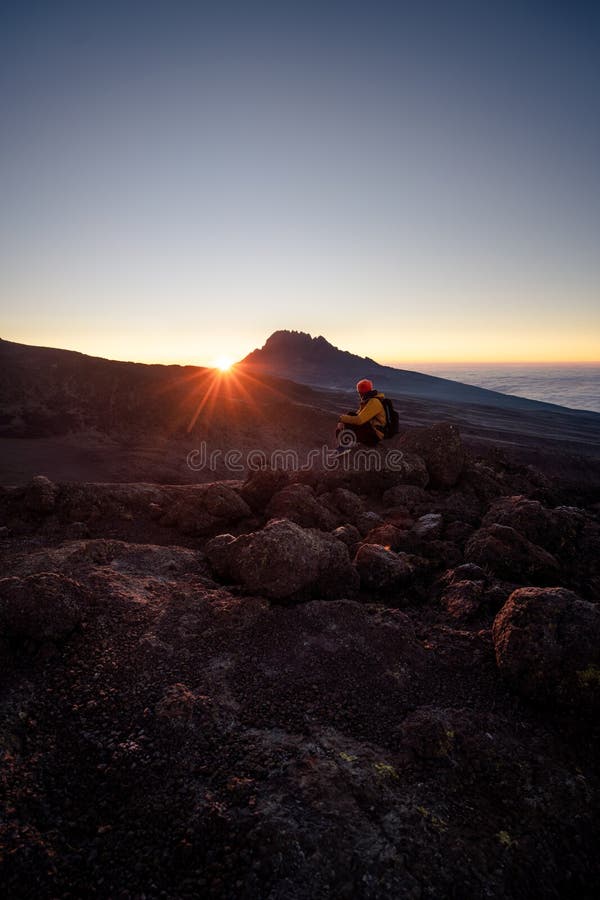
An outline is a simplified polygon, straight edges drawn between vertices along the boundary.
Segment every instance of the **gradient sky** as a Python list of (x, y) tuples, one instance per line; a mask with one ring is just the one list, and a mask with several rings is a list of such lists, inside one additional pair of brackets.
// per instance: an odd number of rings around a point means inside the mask
[(11, 340), (76, 349), (113, 358), (210, 364), (219, 356), (241, 357), (280, 327), (322, 334), (338, 346), (396, 365), (431, 360), (600, 360), (600, 5), (571, 2), (260, 3), (124, 2), (4, 2), (0, 6), (0, 336)]

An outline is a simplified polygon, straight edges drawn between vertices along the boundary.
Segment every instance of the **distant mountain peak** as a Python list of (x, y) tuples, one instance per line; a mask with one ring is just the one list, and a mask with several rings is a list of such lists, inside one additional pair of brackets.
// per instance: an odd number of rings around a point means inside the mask
[(283, 329), (271, 334), (263, 346), (252, 351), (240, 362), (257, 372), (275, 376), (311, 386), (353, 391), (357, 381), (363, 378), (370, 378), (377, 388), (395, 396), (422, 398), (433, 401), (467, 403), (516, 409), (558, 409), (554, 405), (512, 396), (430, 375), (381, 364), (369, 357), (364, 357), (338, 348), (321, 335), (314, 337), (307, 332)]
[(311, 348), (328, 349), (335, 351), (339, 350), (321, 335), (314, 337), (308, 333), (301, 331), (282, 329), (274, 332), (269, 336), (261, 349), (263, 351), (270, 351), (284, 347), (292, 349), (300, 349), (305, 351)]

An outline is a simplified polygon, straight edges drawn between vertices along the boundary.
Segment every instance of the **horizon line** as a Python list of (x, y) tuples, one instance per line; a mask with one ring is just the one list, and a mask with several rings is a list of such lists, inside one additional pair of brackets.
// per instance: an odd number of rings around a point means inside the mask
[[(532, 366), (541, 365), (567, 366), (572, 365), (585, 365), (600, 366), (600, 359), (555, 359), (527, 360), (523, 359), (509, 360), (500, 360), (496, 359), (482, 360), (407, 359), (402, 361), (372, 360), (379, 365), (400, 369), (404, 368), (408, 365), (414, 366), (421, 365), (456, 366), (473, 365), (501, 365), (505, 366), (524, 365)], [(33, 344), (0, 336), (0, 341), (45, 349), (79, 353), (82, 355), (111, 361), (133, 363), (148, 365), (180, 366), (184, 367), (189, 366), (201, 368), (218, 368), (217, 364), (186, 361), (171, 359), (167, 360), (145, 359), (129, 359), (87, 352), (82, 350), (45, 344)], [(233, 361), (232, 365), (237, 365), (243, 361), (243, 357)]]

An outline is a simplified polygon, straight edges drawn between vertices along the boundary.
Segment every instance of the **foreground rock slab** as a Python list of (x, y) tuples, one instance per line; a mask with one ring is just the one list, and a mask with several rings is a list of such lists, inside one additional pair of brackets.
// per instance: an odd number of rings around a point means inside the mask
[(286, 519), (273, 519), (260, 531), (238, 536), (218, 536), (206, 545), (206, 555), (220, 577), (228, 578), (247, 589), (274, 599), (285, 599), (303, 591), (327, 598), (350, 596), (358, 589), (359, 577), (351, 562), (347, 545), (333, 536), (314, 529), (305, 528)]

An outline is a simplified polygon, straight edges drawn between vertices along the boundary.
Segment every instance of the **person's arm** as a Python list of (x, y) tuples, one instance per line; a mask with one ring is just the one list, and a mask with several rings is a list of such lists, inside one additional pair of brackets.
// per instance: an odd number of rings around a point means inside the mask
[(364, 407), (355, 415), (346, 414), (340, 416), (340, 420), (343, 424), (358, 425), (362, 425), (368, 422), (382, 411), (383, 407), (380, 400), (374, 397), (368, 400)]

